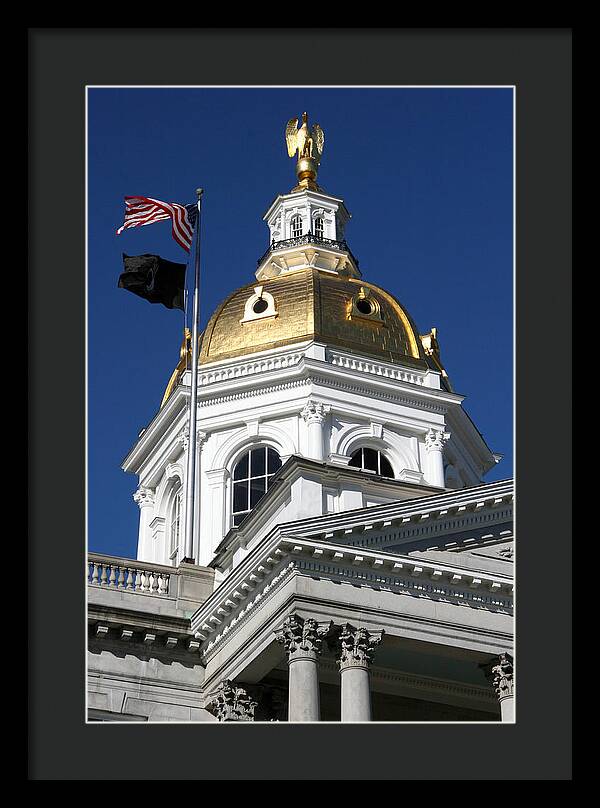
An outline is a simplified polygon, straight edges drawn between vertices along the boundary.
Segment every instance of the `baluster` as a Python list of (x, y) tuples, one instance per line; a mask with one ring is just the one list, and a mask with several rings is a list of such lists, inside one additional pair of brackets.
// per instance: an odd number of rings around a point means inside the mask
[(148, 571), (144, 570), (142, 572), (142, 588), (143, 592), (148, 592), (150, 587), (150, 575)]
[(159, 583), (160, 577), (158, 573), (157, 572), (153, 572), (152, 581), (152, 594), (158, 594), (159, 590)]
[(99, 584), (98, 583), (98, 564), (94, 562), (92, 562), (92, 574), (91, 583), (95, 585)]
[(166, 574), (162, 574), (159, 576), (158, 587), (158, 594), (163, 595), (167, 594), (168, 590), (168, 577)]
[(120, 588), (124, 588), (125, 574), (125, 568), (121, 566), (119, 568), (119, 574), (117, 583), (117, 587)]
[(116, 569), (111, 563), (110, 568), (110, 575), (108, 584), (110, 588), (115, 586), (116, 573)]
[(143, 588), (143, 571), (140, 569), (136, 569), (136, 591), (141, 592)]
[(100, 579), (100, 585), (106, 585), (107, 583), (107, 571), (106, 566), (103, 562), (102, 565), (102, 569)]
[(126, 589), (130, 590), (135, 589), (134, 572), (133, 568), (127, 568), (127, 573)]

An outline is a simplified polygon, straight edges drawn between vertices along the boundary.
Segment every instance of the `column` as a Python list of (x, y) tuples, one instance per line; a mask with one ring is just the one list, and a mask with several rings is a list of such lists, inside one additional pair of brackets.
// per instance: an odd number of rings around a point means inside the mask
[(429, 459), (429, 472), (427, 476), (429, 484), (442, 488), (445, 487), (443, 456), (443, 448), (444, 444), (450, 437), (450, 433), (444, 431), (439, 429), (429, 429), (425, 436), (425, 444)]
[(322, 640), (331, 631), (332, 621), (319, 623), (313, 619), (304, 619), (297, 615), (292, 615), (285, 620), (281, 629), (275, 633), (276, 640), (284, 645), (288, 660), (289, 677), (288, 722), (307, 722), (320, 720), (320, 707), (318, 665), (318, 657), (321, 651)]
[(370, 686), (370, 676), (369, 667), (372, 662), (376, 646), (380, 644), (384, 633), (383, 631), (370, 632), (364, 628), (357, 628), (347, 623), (341, 626), (341, 631), (338, 638), (339, 663), (341, 678), (341, 722), (363, 722), (372, 720)]
[(322, 461), (324, 458), (324, 426), (325, 418), (329, 408), (324, 405), (320, 402), (309, 399), (302, 410), (301, 415), (307, 425), (308, 435), (308, 456), (315, 460)]
[(490, 662), (482, 667), (486, 676), (494, 688), (500, 704), (502, 722), (514, 722), (514, 663), (513, 656), (507, 652), (503, 652)]
[(143, 486), (140, 486), (133, 495), (134, 501), (138, 504), (140, 511), (140, 516), (138, 540), (137, 555), (137, 560), (149, 561), (153, 561), (151, 554), (151, 539), (150, 524), (154, 510), (154, 490)]
[(254, 711), (257, 705), (250, 697), (243, 688), (236, 687), (234, 683), (226, 679), (221, 682), (217, 690), (209, 699), (206, 704), (207, 711), (216, 716), (219, 722), (244, 721), (254, 721)]

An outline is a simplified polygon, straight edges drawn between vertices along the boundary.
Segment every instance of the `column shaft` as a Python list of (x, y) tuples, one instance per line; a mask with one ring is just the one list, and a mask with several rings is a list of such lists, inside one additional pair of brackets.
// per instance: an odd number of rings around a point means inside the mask
[(288, 717), (289, 721), (303, 722), (320, 721), (320, 702), (317, 655), (291, 658), (289, 662), (289, 688)]
[(341, 722), (360, 722), (372, 720), (369, 672), (368, 667), (350, 666), (341, 669)]

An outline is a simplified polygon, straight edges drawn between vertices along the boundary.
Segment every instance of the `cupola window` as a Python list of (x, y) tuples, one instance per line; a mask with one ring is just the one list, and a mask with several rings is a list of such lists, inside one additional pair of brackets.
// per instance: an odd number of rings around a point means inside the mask
[(239, 459), (233, 471), (233, 502), (232, 513), (234, 526), (239, 525), (242, 520), (258, 503), (268, 489), (272, 477), (278, 470), (282, 464), (279, 454), (272, 448), (265, 446), (260, 446), (250, 450)]
[(314, 224), (314, 234), (317, 239), (323, 239), (324, 235), (324, 221), (322, 217), (316, 217)]
[(302, 219), (300, 215), (294, 215), (291, 221), (291, 237), (296, 238), (302, 236)]
[(379, 475), (385, 477), (394, 478), (394, 473), (391, 464), (382, 452), (375, 449), (364, 447), (355, 451), (352, 455), (349, 465), (360, 469), (374, 472)]

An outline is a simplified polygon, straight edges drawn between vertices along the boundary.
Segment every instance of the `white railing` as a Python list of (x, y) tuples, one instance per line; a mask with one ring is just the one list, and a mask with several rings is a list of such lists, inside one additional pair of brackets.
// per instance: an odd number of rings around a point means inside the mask
[(172, 568), (161, 565), (153, 564), (90, 553), (88, 557), (87, 580), (89, 585), (116, 589), (133, 593), (140, 593), (159, 596), (172, 596), (176, 593), (171, 593), (171, 578)]

